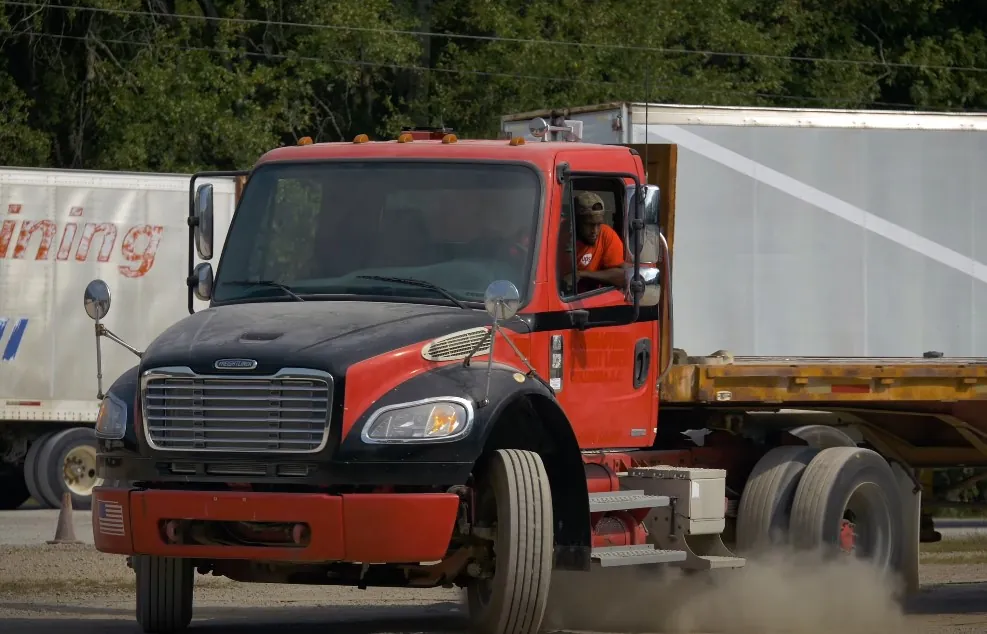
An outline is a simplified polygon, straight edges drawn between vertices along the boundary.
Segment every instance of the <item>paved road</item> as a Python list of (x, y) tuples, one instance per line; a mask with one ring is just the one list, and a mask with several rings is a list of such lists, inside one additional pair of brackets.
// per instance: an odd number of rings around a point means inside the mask
[(944, 539), (952, 539), (972, 535), (987, 535), (987, 518), (938, 518), (934, 520), (936, 529), (942, 533)]
[[(231, 608), (205, 607), (197, 609), (191, 631), (218, 634), (267, 634), (276, 628), (298, 634), (406, 634), (432, 632), (450, 632), (458, 634), (465, 632), (465, 617), (459, 605), (450, 602), (423, 606), (349, 606), (261, 608)], [(983, 597), (987, 594), (987, 583), (953, 584), (929, 590), (910, 603), (908, 610), (911, 615), (906, 629), (897, 634), (982, 634), (987, 628)], [(0, 608), (28, 610), (37, 613), (0, 621), (0, 630), (7, 634), (63, 634), (70, 625), (72, 634), (135, 634), (139, 631), (131, 609), (29, 604), (16, 605), (0, 601)], [(824, 634), (810, 623), (793, 627), (794, 634)]]
[[(198, 608), (192, 626), (194, 632), (238, 634), (268, 634), (275, 629), (286, 631), (289, 627), (292, 634), (367, 634), (435, 632), (461, 632), (465, 630), (464, 615), (456, 604), (439, 604), (426, 606), (348, 606), (264, 608)], [(53, 605), (35, 604), (20, 606), (24, 610), (37, 610), (39, 615), (25, 618), (6, 618), (0, 621), (0, 630), (6, 634), (64, 634), (70, 622), (72, 634), (119, 634), (140, 632), (132, 610), (103, 608), (69, 607)], [(19, 607), (0, 601), (0, 606), (10, 609)]]

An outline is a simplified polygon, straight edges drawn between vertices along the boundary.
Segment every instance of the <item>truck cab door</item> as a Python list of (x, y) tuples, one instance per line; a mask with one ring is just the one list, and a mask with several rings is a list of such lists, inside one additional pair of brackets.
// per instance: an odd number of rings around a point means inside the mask
[[(549, 329), (550, 381), (583, 449), (650, 446), (654, 439), (658, 405), (656, 383), (659, 354), (658, 313), (655, 308), (642, 307), (636, 321), (628, 323), (633, 313), (633, 305), (625, 290), (605, 284), (581, 284), (575, 288), (566, 279), (574, 267), (579, 267), (573, 251), (585, 256), (589, 249), (578, 241), (579, 232), (574, 212), (573, 200), (580, 191), (593, 191), (604, 201), (606, 224), (614, 231), (625, 251), (625, 261), (631, 254), (624, 246), (627, 202), (627, 183), (620, 177), (573, 177), (556, 191), (562, 202), (553, 209), (554, 236), (558, 237), (556, 245), (549, 245), (549, 262), (557, 291), (552, 300), (556, 307), (553, 327)], [(592, 171), (594, 167), (579, 164), (578, 155), (567, 159), (573, 172)], [(633, 171), (629, 160), (625, 171)], [(592, 327), (580, 328), (585, 321)]]

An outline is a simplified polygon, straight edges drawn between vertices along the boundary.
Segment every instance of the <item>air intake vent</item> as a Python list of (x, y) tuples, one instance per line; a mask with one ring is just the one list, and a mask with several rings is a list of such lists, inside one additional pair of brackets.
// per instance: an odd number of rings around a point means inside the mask
[[(426, 359), (432, 361), (446, 361), (463, 359), (473, 351), (488, 335), (489, 327), (479, 327), (453, 333), (436, 339), (425, 346), (422, 351), (422, 356)], [(490, 341), (486, 340), (478, 351), (477, 349), (476, 355), (484, 355), (490, 352)]]

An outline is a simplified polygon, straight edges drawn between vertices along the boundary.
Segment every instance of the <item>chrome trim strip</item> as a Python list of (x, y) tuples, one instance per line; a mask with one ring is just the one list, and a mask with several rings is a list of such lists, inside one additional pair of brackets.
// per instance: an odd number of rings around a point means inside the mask
[[(167, 452), (194, 453), (297, 454), (312, 454), (320, 452), (328, 445), (331, 427), (332, 410), (334, 399), (334, 381), (332, 375), (324, 371), (302, 368), (283, 368), (272, 375), (255, 375), (247, 376), (236, 374), (223, 375), (207, 374), (197, 374), (188, 367), (182, 366), (169, 366), (149, 369), (143, 372), (140, 377), (141, 421), (145, 440), (153, 450)], [(230, 381), (242, 384), (252, 382), (261, 383), (285, 379), (316, 379), (325, 383), (326, 397), (326, 418), (321, 421), (324, 425), (321, 439), (315, 448), (302, 450), (259, 448), (255, 450), (240, 448), (236, 449), (226, 448), (219, 449), (197, 448), (161, 447), (152, 440), (149, 418), (147, 390), (149, 382), (156, 379), (176, 379), (214, 380)], [(250, 398), (243, 398), (247, 410), (257, 409), (249, 406)], [(219, 409), (230, 411), (237, 409), (220, 407)], [(282, 397), (283, 401), (292, 397)], [(317, 418), (310, 422), (320, 422)], [(238, 400), (235, 396), (229, 400)], [(283, 430), (290, 433), (294, 430)], [(318, 433), (317, 429), (310, 433)]]

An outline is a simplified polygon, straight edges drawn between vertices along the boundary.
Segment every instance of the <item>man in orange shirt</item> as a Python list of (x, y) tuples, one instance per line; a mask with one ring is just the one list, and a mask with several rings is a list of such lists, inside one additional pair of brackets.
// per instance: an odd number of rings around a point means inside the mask
[(574, 206), (576, 225), (576, 249), (577, 283), (583, 280), (589, 280), (621, 288), (626, 285), (624, 267), (624, 248), (621, 240), (616, 231), (605, 223), (604, 205), (600, 196), (592, 192), (583, 191), (574, 198)]

